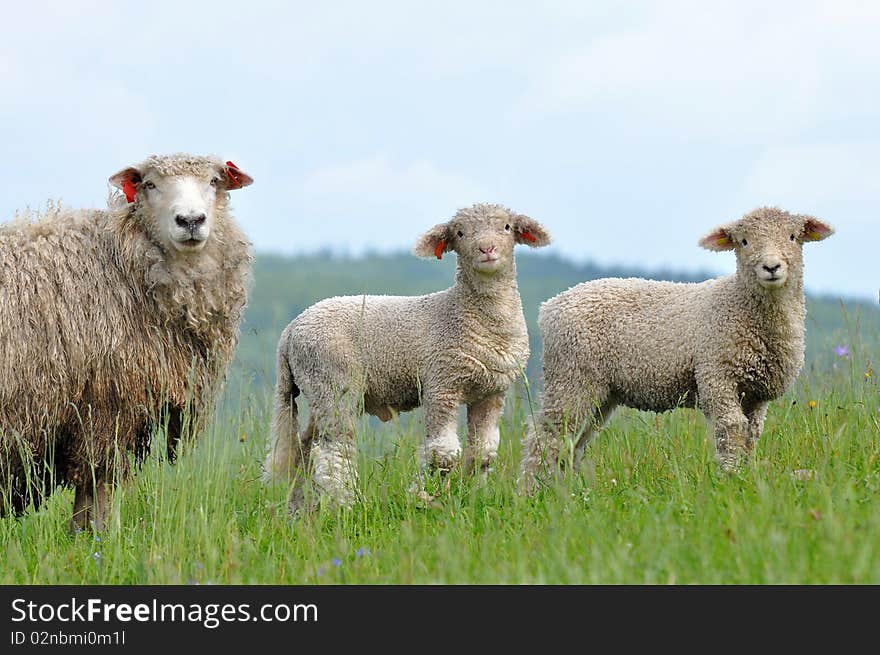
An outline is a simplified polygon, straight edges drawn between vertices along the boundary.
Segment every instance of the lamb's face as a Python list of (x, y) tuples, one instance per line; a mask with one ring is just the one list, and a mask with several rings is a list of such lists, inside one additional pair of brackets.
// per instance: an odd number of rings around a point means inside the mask
[(453, 251), (457, 253), (459, 269), (484, 277), (491, 277), (510, 270), (514, 260), (514, 245), (520, 243), (535, 247), (541, 247), (549, 244), (550, 236), (538, 222), (526, 216), (514, 212), (500, 205), (490, 204), (477, 204), (459, 211), (449, 222), (435, 226), (418, 241), (414, 252), (422, 257), (436, 256), (439, 260), (445, 252)]
[(476, 212), (459, 212), (451, 222), (449, 230), (451, 238), (450, 246), (458, 255), (459, 266), (467, 267), (480, 274), (491, 275), (509, 268), (513, 259), (513, 247), (515, 243), (515, 235), (514, 218), (503, 208), (482, 208)]
[(123, 190), (129, 202), (141, 203), (140, 214), (155, 239), (176, 251), (186, 253), (197, 253), (205, 247), (214, 231), (218, 209), (224, 207), (227, 199), (226, 190), (240, 188), (253, 182), (252, 178), (229, 162), (225, 165), (218, 160), (187, 155), (172, 155), (161, 157), (151, 157), (138, 167), (127, 168), (110, 178), (110, 182)]
[(800, 279), (802, 272), (802, 246), (804, 242), (824, 239), (834, 231), (824, 223), (810, 216), (794, 215), (778, 209), (764, 207), (751, 212), (738, 221), (717, 229), (701, 241), (701, 246), (714, 250), (735, 250), (738, 274), (747, 282), (768, 290), (786, 288), (791, 278)]

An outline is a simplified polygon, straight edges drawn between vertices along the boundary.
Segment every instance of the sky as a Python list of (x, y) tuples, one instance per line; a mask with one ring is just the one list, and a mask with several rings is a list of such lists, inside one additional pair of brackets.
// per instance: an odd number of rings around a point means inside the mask
[(819, 216), (838, 230), (829, 240), (805, 246), (805, 286), (813, 292), (877, 299), (880, 280), (880, 2), (845, 0), (826, 2), (645, 2), (521, 1), (235, 2), (86, 1), (6, 3), (0, 31), (0, 146), (3, 159), (0, 218), (56, 198), (72, 206), (104, 206), (111, 174), (154, 153), (185, 151), (230, 159), (255, 178), (255, 185), (233, 193), (234, 213), (259, 252), (302, 253), (325, 249), (346, 253), (410, 249), (421, 232), (474, 202), (498, 202), (541, 221), (556, 239), (547, 250), (577, 261), (727, 273), (736, 269), (733, 254), (702, 251), (698, 237), (762, 204)]

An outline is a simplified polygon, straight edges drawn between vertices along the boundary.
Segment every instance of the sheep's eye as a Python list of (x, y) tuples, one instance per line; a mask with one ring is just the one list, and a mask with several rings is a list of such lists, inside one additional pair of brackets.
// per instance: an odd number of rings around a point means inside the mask
[(143, 187), (148, 190), (156, 189), (156, 185), (151, 181), (147, 181), (143, 183)]
[(459, 238), (463, 237), (463, 232), (459, 230), (457, 233), (457, 235)]
[(506, 224), (504, 229), (506, 230), (504, 231), (510, 231), (511, 227), (509, 224)]
[(748, 245), (748, 241), (746, 239), (742, 239), (741, 243), (742, 243), (743, 246), (747, 246)]
[(794, 234), (791, 234), (790, 236), (790, 240), (793, 241), (795, 241), (796, 238)]

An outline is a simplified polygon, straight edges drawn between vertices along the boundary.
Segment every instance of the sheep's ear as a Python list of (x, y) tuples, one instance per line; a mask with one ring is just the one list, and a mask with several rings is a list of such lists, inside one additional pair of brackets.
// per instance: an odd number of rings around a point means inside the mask
[(724, 227), (718, 227), (699, 241), (699, 245), (706, 249), (714, 251), (724, 251), (733, 250), (735, 246), (734, 241), (731, 236), (728, 228)]
[(834, 230), (831, 226), (812, 216), (805, 216), (802, 237), (804, 241), (819, 241), (824, 239), (833, 234)]
[(133, 203), (137, 189), (137, 185), (142, 181), (142, 176), (140, 171), (133, 167), (128, 167), (118, 172), (109, 178), (109, 182), (114, 186), (122, 190), (128, 203)]
[(525, 215), (517, 214), (512, 217), (515, 231), (515, 241), (519, 244), (524, 244), (534, 248), (548, 246), (551, 241), (551, 237), (548, 231), (537, 221)]
[(435, 226), (419, 238), (413, 249), (414, 254), (420, 257), (435, 257), (442, 260), (442, 254), (451, 250), (450, 244), (449, 227), (448, 223), (444, 223)]
[(227, 161), (223, 173), (225, 177), (227, 190), (233, 190), (245, 187), (253, 183), (253, 178), (243, 171), (231, 161)]

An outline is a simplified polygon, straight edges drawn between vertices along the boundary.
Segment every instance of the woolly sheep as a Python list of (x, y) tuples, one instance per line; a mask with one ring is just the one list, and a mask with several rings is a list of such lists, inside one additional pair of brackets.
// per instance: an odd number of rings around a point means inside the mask
[(737, 273), (694, 285), (636, 279), (603, 279), (580, 284), (543, 303), (538, 318), (543, 341), (543, 412), (523, 441), (522, 481), (527, 491), (565, 459), (564, 443), (574, 446), (573, 461), (577, 464), (592, 433), (604, 423), (617, 405), (658, 412), (682, 406), (700, 408), (713, 427), (718, 459), (725, 470), (734, 469), (742, 456), (752, 452), (762, 431), (768, 403), (783, 394), (804, 366), (804, 307), (802, 243), (827, 238), (834, 230), (817, 218), (764, 207), (713, 231), (699, 242), (702, 247), (716, 251), (735, 250)]
[[(549, 244), (550, 236), (537, 221), (496, 204), (478, 204), (458, 211), (450, 221), (435, 226), (418, 240), (413, 252), (420, 257), (439, 257), (453, 250), (458, 256), (455, 285), (444, 291), (417, 297), (379, 296), (332, 297), (309, 307), (290, 323), (281, 335), (278, 349), (273, 441), (265, 466), (265, 479), (285, 480), (294, 475), (299, 464), (311, 471), (316, 490), (345, 506), (355, 498), (354, 435), (356, 418), (365, 411), (387, 422), (397, 413), (424, 405), (426, 437), (422, 453), (423, 466), (446, 471), (455, 465), (462, 451), (457, 432), (458, 406), (467, 405), (468, 439), (466, 465), (470, 471), (487, 470), (496, 455), (499, 441), (498, 423), (508, 387), (525, 368), (529, 354), (529, 342), (517, 284), (513, 250), (516, 243), (539, 247)], [(302, 391), (312, 412), (304, 434), (298, 435), (296, 398)], [(297, 475), (291, 499), (292, 512), (304, 505), (303, 476)]]
[(75, 495), (71, 529), (104, 528), (111, 489), (130, 469), (128, 453), (138, 460), (148, 451), (152, 428), (167, 420), (169, 458), (182, 435), (195, 436), (213, 399), (236, 344), (250, 276), (251, 247), (229, 212), (227, 191), (249, 185), (253, 179), (232, 164), (209, 158), (181, 154), (152, 157), (109, 178), (125, 195), (114, 194), (107, 210), (73, 210), (50, 204), (44, 213), (26, 212), (0, 229), (0, 512), (22, 514), (31, 498), (36, 507), (55, 485), (73, 485)]

